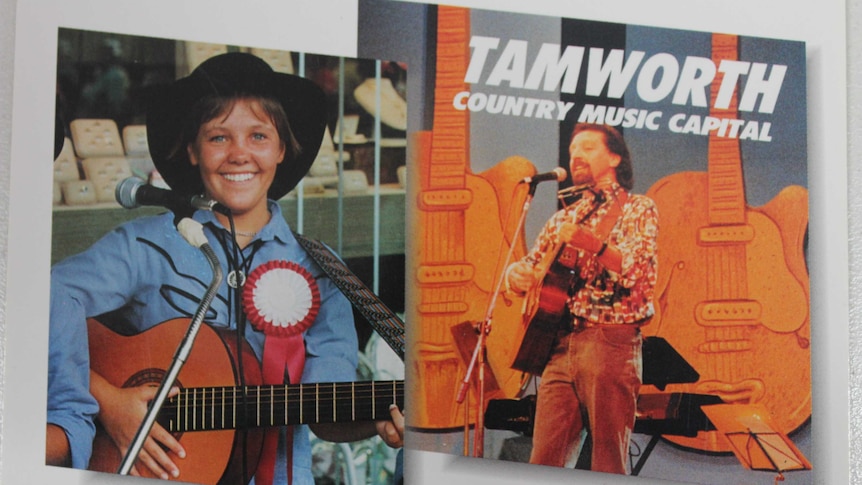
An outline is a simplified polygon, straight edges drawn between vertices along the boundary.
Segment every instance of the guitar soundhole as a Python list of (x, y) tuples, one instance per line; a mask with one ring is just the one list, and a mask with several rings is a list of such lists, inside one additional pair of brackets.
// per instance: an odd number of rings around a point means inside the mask
[[(143, 369), (130, 376), (122, 386), (124, 388), (136, 387), (144, 385), (150, 385), (154, 387), (160, 385), (166, 373), (166, 370), (155, 368), (149, 368), (147, 369)], [(178, 377), (174, 384), (175, 387), (184, 388)], [(174, 432), (173, 435), (175, 439), (179, 440), (182, 434), (181, 432)], [(161, 422), (158, 418), (157, 421), (164, 427), (166, 423)], [(167, 400), (164, 404), (168, 404)]]
[[(165, 370), (154, 368), (149, 368), (147, 369), (143, 369), (130, 376), (123, 385), (124, 388), (132, 387), (136, 387), (148, 384), (158, 386), (165, 376)], [(175, 385), (182, 387), (178, 380)]]

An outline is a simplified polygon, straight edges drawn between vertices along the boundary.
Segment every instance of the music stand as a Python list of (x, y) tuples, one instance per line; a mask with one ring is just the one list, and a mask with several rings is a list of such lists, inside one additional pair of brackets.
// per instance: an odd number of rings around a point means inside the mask
[(643, 375), (642, 376), (643, 384), (653, 385), (663, 392), (668, 384), (689, 383), (697, 382), (700, 375), (664, 338), (656, 336), (649, 336), (644, 338), (642, 348)]
[(701, 407), (702, 409), (719, 431), (724, 434), (730, 443), (734, 454), (744, 467), (757, 471), (769, 471), (777, 473), (775, 483), (784, 480), (783, 473), (789, 471), (810, 470), (812, 465), (785, 434), (777, 430), (768, 411), (762, 405), (719, 404)]

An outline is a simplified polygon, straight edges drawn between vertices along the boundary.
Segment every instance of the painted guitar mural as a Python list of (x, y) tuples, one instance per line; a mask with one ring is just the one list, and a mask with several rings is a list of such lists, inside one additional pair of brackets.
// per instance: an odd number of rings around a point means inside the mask
[[(668, 386), (667, 391), (718, 395), (725, 403), (757, 403), (766, 406), (780, 431), (787, 434), (802, 426), (811, 415), (809, 279), (803, 252), (808, 219), (807, 189), (788, 185), (769, 203), (756, 209), (746, 205), (740, 146), (738, 140), (710, 135), (707, 173), (683, 172), (665, 177), (652, 186), (648, 194), (658, 205), (660, 217), (659, 248), (659, 279), (656, 291), (656, 317), (644, 329), (644, 334), (662, 336), (701, 374), (697, 383)], [(727, 452), (732, 448), (718, 431), (703, 431), (693, 438), (665, 436), (681, 446), (712, 452)], [(729, 35), (714, 35), (712, 46), (714, 63), (738, 58), (738, 37)], [(712, 109), (711, 117), (737, 118), (736, 94), (727, 109)], [(712, 107), (723, 75), (719, 73), (712, 86)]]
[[(412, 270), (415, 276), (416, 300), (415, 315), (420, 324), (411, 341), (412, 365), (408, 368), (411, 397), (410, 426), (430, 428), (450, 428), (464, 424), (464, 405), (455, 402), (466, 367), (464, 342), (470, 338), (469, 328), (462, 336), (453, 335), (461, 328), (483, 320), (491, 297), (501, 258), (515, 244), (515, 258), (526, 252), (525, 240), (509, 241), (519, 219), (517, 215), (526, 197), (526, 190), (520, 198), (515, 190), (519, 180), (535, 174), (535, 167), (523, 157), (509, 157), (484, 173), (474, 174), (469, 170), (469, 111), (454, 109), (452, 101), (456, 94), (467, 89), (464, 79), (469, 59), (470, 9), (438, 6), (436, 75), (433, 131), (418, 133), (412, 140), (411, 156), (418, 175), (417, 224), (413, 230)], [(486, 391), (490, 391), (488, 397), (513, 396), (518, 391), (520, 374), (508, 368), (513, 358), (516, 325), (493, 325), (488, 343)], [(501, 298), (494, 320), (520, 321), (521, 302), (503, 302)], [(476, 413), (471, 411), (471, 423)]]
[[(187, 457), (180, 459), (168, 452), (180, 469), (180, 480), (206, 484), (231, 484), (244, 483), (242, 462), (246, 461), (248, 476), (253, 475), (262, 449), (264, 430), (270, 427), (301, 424), (364, 421), (387, 419), (390, 404), (404, 405), (404, 381), (375, 381), (282, 385), (261, 385), (260, 365), (250, 347), (246, 345), (237, 353), (234, 334), (223, 334), (209, 326), (202, 325), (190, 355), (178, 377), (177, 385), (181, 388), (180, 394), (167, 400), (158, 414), (157, 422), (176, 437), (187, 451)], [(116, 386), (129, 387), (160, 383), (188, 326), (188, 319), (183, 318), (164, 322), (140, 334), (129, 336), (119, 335), (93, 319), (88, 321), (91, 368)], [(116, 473), (123, 458), (107, 433), (98, 425), (89, 469)], [(243, 358), (245, 386), (239, 387), (237, 359)], [(143, 476), (154, 477), (146, 467), (138, 467)]]

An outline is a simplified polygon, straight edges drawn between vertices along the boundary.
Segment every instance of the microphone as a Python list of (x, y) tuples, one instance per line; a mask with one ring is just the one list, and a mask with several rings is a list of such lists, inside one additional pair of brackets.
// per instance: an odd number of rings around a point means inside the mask
[(115, 191), (115, 197), (118, 203), (125, 208), (132, 209), (142, 206), (154, 206), (165, 207), (176, 213), (182, 213), (191, 212), (197, 209), (219, 212), (226, 215), (230, 213), (229, 209), (211, 199), (201, 196), (191, 196), (179, 194), (172, 191), (155, 187), (136, 177), (129, 177), (117, 184)]
[(567, 176), (566, 170), (561, 167), (558, 167), (553, 170), (549, 172), (544, 173), (535, 175), (531, 177), (527, 177), (521, 180), (520, 183), (529, 183), (534, 185), (546, 181), (555, 181), (560, 182), (564, 181)]

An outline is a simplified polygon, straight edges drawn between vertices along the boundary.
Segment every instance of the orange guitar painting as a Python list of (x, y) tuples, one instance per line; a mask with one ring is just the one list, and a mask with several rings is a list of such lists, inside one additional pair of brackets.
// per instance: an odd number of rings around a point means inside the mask
[[(516, 258), (526, 252), (525, 240), (509, 241), (519, 220), (518, 215), (527, 194), (515, 190), (519, 181), (536, 173), (533, 165), (524, 158), (513, 156), (480, 174), (471, 173), (469, 162), (469, 117), (467, 111), (454, 109), (453, 96), (466, 89), (464, 79), (469, 59), (469, 9), (439, 6), (433, 131), (418, 133), (413, 139), (412, 158), (419, 175), (416, 208), (418, 223), (414, 230), (413, 266), (407, 272), (413, 275), (417, 304), (414, 309), (419, 322), (409, 347), (412, 357), (407, 378), (411, 399), (410, 425), (425, 428), (453, 428), (465, 423), (465, 405), (455, 400), (467, 367), (474, 323), (483, 321), (503, 256), (514, 243)], [(488, 340), (485, 388), (488, 398), (516, 394), (521, 374), (509, 368), (513, 359), (516, 325), (495, 324)], [(499, 299), (496, 315), (508, 322), (520, 320), (521, 303)], [(469, 406), (469, 422), (475, 420), (475, 410)]]
[[(656, 291), (656, 315), (643, 333), (665, 338), (701, 375), (696, 383), (669, 385), (667, 391), (718, 395), (726, 404), (763, 404), (782, 433), (789, 433), (799, 428), (811, 415), (811, 394), (809, 280), (803, 249), (808, 220), (808, 193), (802, 186), (787, 186), (768, 204), (754, 209), (746, 204), (739, 140), (711, 135), (709, 140), (708, 172), (682, 172), (665, 177), (653, 185), (647, 194), (658, 204), (660, 218), (659, 247), (659, 279)], [(665, 436), (681, 446), (711, 452), (728, 452), (731, 448), (725, 437), (718, 431), (701, 431), (695, 438)], [(738, 37), (729, 35), (713, 35), (713, 61), (738, 59)], [(738, 118), (736, 94), (727, 109), (712, 109), (711, 117)], [(712, 107), (722, 78), (720, 71), (712, 86)]]

